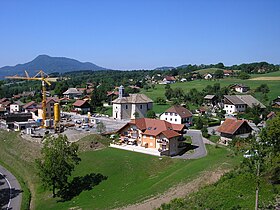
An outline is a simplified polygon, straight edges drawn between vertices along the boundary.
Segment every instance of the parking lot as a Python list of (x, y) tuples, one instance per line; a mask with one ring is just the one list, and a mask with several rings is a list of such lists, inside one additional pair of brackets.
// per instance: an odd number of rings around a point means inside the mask
[[(103, 124), (104, 128), (103, 133), (107, 133), (116, 131), (125, 125), (130, 120), (117, 120), (104, 116), (91, 116), (89, 119), (88, 115), (82, 115), (74, 113), (62, 112), (60, 125), (64, 125), (64, 131), (60, 134), (66, 135), (69, 141), (74, 142), (90, 134), (98, 134), (99, 132), (97, 128), (98, 124)], [(31, 135), (29, 135), (22, 131), (22, 137), (30, 141), (37, 142), (41, 142), (43, 137), (48, 133), (54, 133), (54, 129), (48, 129), (36, 128)]]

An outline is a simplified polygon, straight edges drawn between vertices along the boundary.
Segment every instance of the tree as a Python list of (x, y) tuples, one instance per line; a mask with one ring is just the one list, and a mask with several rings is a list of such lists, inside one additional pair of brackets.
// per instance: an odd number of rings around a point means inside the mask
[(258, 92), (262, 92), (260, 93), (265, 94), (269, 92), (270, 90), (267, 84), (262, 84), (258, 87), (257, 87), (255, 91)]
[(78, 149), (78, 145), (74, 143), (69, 142), (66, 135), (59, 135), (57, 138), (53, 136), (49, 136), (44, 139), (44, 145), (41, 151), (42, 155), (41, 159), (36, 159), (36, 165), (38, 169), (39, 176), (45, 187), (52, 189), (53, 197), (57, 196), (56, 195), (56, 189), (62, 190), (66, 186), (68, 182), (68, 177), (70, 177), (72, 172), (77, 164), (82, 160), (77, 156)]
[(244, 72), (240, 72), (238, 76), (238, 78), (243, 80), (251, 78), (250, 77), (250, 75), (248, 73)]
[(103, 122), (99, 122), (96, 127), (97, 132), (100, 134), (105, 132), (106, 131), (106, 127), (104, 123)]
[(156, 117), (156, 113), (152, 110), (148, 110), (146, 114), (147, 119), (148, 118), (152, 118), (155, 119)]
[(197, 130), (198, 129), (202, 129), (203, 127), (203, 121), (201, 117), (200, 117), (198, 118), (197, 118), (195, 123), (196, 125)]
[(216, 70), (214, 74), (215, 78), (223, 78), (224, 77), (224, 73), (223, 70), (219, 69), (217, 70)]
[(162, 105), (166, 104), (166, 100), (162, 97), (157, 97), (155, 101), (155, 103), (160, 104), (158, 105)]

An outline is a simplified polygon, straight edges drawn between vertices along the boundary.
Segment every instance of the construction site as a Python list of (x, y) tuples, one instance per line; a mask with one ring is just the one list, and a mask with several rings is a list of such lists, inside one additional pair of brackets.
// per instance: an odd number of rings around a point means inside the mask
[[(77, 141), (81, 138), (91, 133), (109, 133), (115, 131), (125, 124), (125, 121), (120, 121), (116, 123), (117, 120), (112, 119), (107, 116), (97, 115), (91, 115), (89, 108), (87, 106), (86, 112), (81, 113), (76, 111), (64, 112), (61, 111), (62, 102), (65, 98), (60, 99), (57, 97), (47, 97), (47, 90), (46, 85), (50, 86), (53, 81), (46, 73), (41, 70), (36, 75), (31, 78), (25, 70), (25, 76), (11, 76), (5, 77), (13, 81), (19, 80), (36, 81), (40, 81), (42, 90), (41, 91), (42, 99), (41, 103), (36, 103), (34, 100), (24, 104), (19, 101), (12, 101), (7, 98), (0, 99), (0, 128), (8, 130), (19, 131), (22, 137), (31, 141), (41, 142), (45, 135), (53, 134), (52, 135), (62, 134), (66, 135), (71, 142)], [(88, 101), (76, 100), (83, 106), (79, 107), (82, 109), (84, 104)]]

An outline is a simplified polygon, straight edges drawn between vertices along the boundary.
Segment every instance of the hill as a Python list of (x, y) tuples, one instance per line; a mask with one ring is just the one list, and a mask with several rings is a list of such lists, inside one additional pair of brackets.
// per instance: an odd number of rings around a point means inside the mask
[(89, 62), (81, 62), (77, 60), (64, 57), (53, 57), (46, 55), (40, 55), (33, 60), (27, 63), (15, 65), (16, 66), (5, 66), (1, 68), (0, 69), (0, 77), (9, 76), (7, 75), (23, 74), (24, 70), (28, 71), (30, 75), (33, 75), (40, 70), (42, 70), (48, 73), (56, 72), (63, 73), (71, 71), (86, 70), (105, 70), (105, 68), (101, 67)]
[(158, 67), (153, 70), (170, 70), (175, 68), (173, 67), (164, 66), (162, 67)]

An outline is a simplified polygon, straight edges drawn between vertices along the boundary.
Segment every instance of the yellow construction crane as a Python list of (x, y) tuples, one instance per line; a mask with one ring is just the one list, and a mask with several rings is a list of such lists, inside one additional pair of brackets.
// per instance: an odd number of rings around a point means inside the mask
[(49, 85), (51, 85), (50, 81), (47, 80), (48, 76), (49, 77), (44, 71), (40, 70), (35, 76), (31, 77), (29, 75), (27, 71), (25, 71), (25, 77), (23, 76), (14, 75), (16, 76), (7, 76), (4, 78), (13, 79), (28, 80), (32, 80), (41, 81), (42, 83), (42, 108), (43, 112), (42, 117), (42, 127), (45, 127), (46, 113), (46, 84)]

